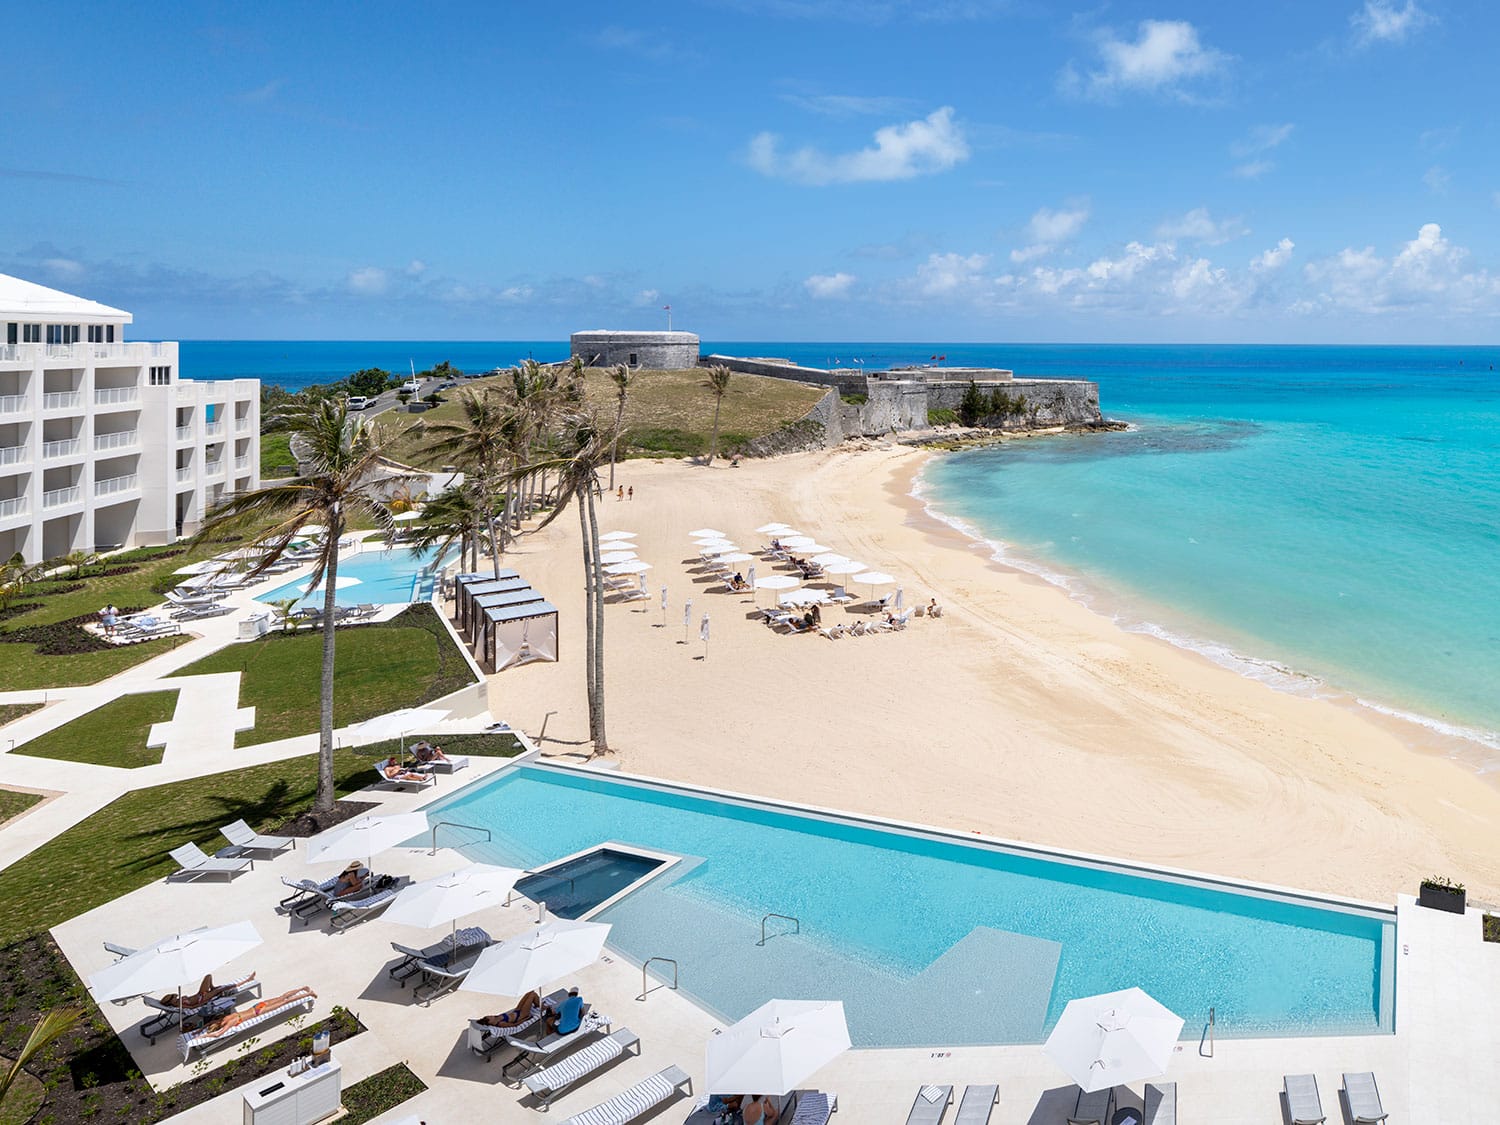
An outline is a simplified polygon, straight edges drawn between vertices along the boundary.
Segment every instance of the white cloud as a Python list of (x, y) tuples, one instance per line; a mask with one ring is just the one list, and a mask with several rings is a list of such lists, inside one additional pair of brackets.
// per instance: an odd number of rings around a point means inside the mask
[(1500, 314), (1500, 280), (1483, 269), (1469, 269), (1467, 251), (1448, 242), (1437, 223), (1428, 223), (1389, 260), (1380, 256), (1372, 246), (1359, 250), (1349, 248), (1306, 267), (1303, 274), (1316, 291), (1294, 307), (1303, 312), (1330, 310), (1378, 315), (1415, 311), (1441, 316)]
[(1251, 270), (1257, 272), (1267, 272), (1280, 269), (1290, 260), (1295, 244), (1290, 238), (1283, 237), (1276, 246), (1269, 249), (1254, 258), (1251, 262)]
[(1099, 57), (1097, 66), (1081, 76), (1071, 62), (1060, 77), (1064, 91), (1090, 97), (1107, 99), (1120, 92), (1134, 90), (1170, 94), (1190, 100), (1184, 87), (1192, 82), (1221, 75), (1227, 67), (1229, 56), (1202, 43), (1196, 28), (1186, 21), (1144, 20), (1138, 26), (1138, 36), (1134, 41), (1122, 40), (1109, 30), (1100, 31), (1095, 39)]
[(1460, 126), (1453, 125), (1424, 130), (1418, 137), (1418, 144), (1423, 150), (1436, 153), (1446, 150), (1456, 143), (1460, 137), (1462, 130)]
[(1427, 170), (1422, 177), (1422, 181), (1429, 191), (1437, 195), (1445, 195), (1451, 182), (1452, 176), (1450, 172), (1441, 166), (1435, 165)]
[(778, 136), (767, 131), (759, 134), (751, 140), (747, 157), (752, 168), (764, 175), (810, 185), (857, 182), (902, 180), (947, 170), (968, 158), (971, 153), (960, 126), (953, 120), (954, 108), (946, 106), (919, 120), (883, 127), (874, 133), (874, 145), (851, 153), (826, 153), (810, 146), (782, 153)]
[(1032, 244), (1009, 252), (1011, 261), (1019, 264), (1045, 256), (1058, 244), (1069, 241), (1079, 233), (1087, 222), (1090, 212), (1086, 203), (1056, 210), (1044, 207), (1036, 211), (1028, 222), (1027, 232)]
[(46, 271), (55, 278), (59, 278), (72, 281), (82, 278), (87, 271), (81, 263), (73, 259), (62, 257), (50, 257), (43, 260), (41, 264)]
[(1231, 144), (1230, 155), (1241, 162), (1233, 168), (1232, 174), (1240, 178), (1255, 179), (1272, 170), (1276, 165), (1265, 155), (1289, 140), (1295, 127), (1292, 123), (1258, 125), (1251, 129), (1247, 135)]
[(897, 113), (907, 105), (906, 99), (889, 96), (871, 96), (828, 94), (783, 93), (781, 99), (807, 111), (830, 117), (839, 118)]
[(414, 278), (419, 277), (426, 272), (428, 268), (427, 263), (420, 259), (412, 259), (408, 264), (405, 271), (407, 275)]
[(647, 288), (639, 291), (635, 294), (634, 303), (639, 306), (654, 306), (660, 299), (660, 291), (654, 288)]
[(803, 283), (810, 296), (816, 299), (832, 299), (846, 297), (856, 280), (854, 275), (844, 272), (839, 272), (829, 275), (816, 274), (808, 277)]
[(1406, 0), (1405, 6), (1399, 6), (1392, 0), (1366, 0), (1362, 9), (1351, 15), (1350, 22), (1354, 32), (1356, 45), (1363, 47), (1379, 42), (1401, 43), (1434, 18), (1413, 0)]
[(1217, 221), (1213, 219), (1207, 208), (1199, 207), (1178, 218), (1164, 222), (1158, 228), (1156, 234), (1158, 238), (1171, 241), (1188, 240), (1217, 245), (1247, 235), (1249, 230), (1240, 218), (1234, 217)]
[(530, 300), (534, 293), (533, 288), (529, 285), (508, 286), (497, 295), (500, 301), (506, 303), (521, 303)]
[(347, 279), (348, 289), (357, 294), (367, 296), (377, 296), (385, 293), (389, 286), (389, 276), (386, 270), (375, 266), (365, 266), (349, 272)]
[(924, 296), (945, 296), (972, 289), (982, 281), (982, 272), (989, 263), (989, 256), (978, 253), (967, 255), (950, 252), (930, 254), (926, 262), (917, 268), (917, 288)]

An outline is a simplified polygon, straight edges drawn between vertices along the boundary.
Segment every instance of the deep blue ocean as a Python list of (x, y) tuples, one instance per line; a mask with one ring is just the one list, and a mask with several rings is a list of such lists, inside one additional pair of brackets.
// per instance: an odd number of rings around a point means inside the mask
[[(1006, 561), (1059, 582), (1129, 628), (1152, 631), (1293, 690), (1347, 692), (1377, 706), (1500, 745), (1500, 385), (1500, 348), (806, 343), (704, 341), (703, 351), (782, 356), (813, 365), (884, 367), (945, 355), (948, 363), (1011, 367), (1019, 375), (1086, 377), (1098, 381), (1105, 415), (1132, 424), (1127, 432), (1050, 438), (948, 456), (929, 465), (920, 486), (933, 508), (993, 544)], [(465, 370), (566, 357), (562, 342), (454, 343), (182, 342), (185, 377), (251, 376), (293, 387), (340, 378), (359, 367), (423, 368), (446, 358)]]

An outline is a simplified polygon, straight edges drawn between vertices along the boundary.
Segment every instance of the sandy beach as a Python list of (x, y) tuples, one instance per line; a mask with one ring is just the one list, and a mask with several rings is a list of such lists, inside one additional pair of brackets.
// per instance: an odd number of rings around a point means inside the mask
[[(1500, 862), (1491, 845), (1500, 826), (1500, 791), (1470, 770), (1362, 709), (1284, 693), (1154, 638), (1124, 631), (1055, 587), (990, 561), (988, 549), (927, 515), (909, 492), (926, 454), (903, 446), (832, 451), (708, 468), (681, 462), (632, 461), (620, 467), (618, 482), (636, 489), (633, 501), (600, 500), (601, 529), (638, 531), (638, 555), (652, 564), (650, 601), (608, 606), (606, 694), (609, 737), (621, 769), (1066, 848), (1388, 903), (1428, 874), (1446, 874), (1468, 884), (1471, 898), (1500, 902)], [(750, 598), (710, 590), (687, 532), (710, 525), (751, 551), (764, 543), (754, 527), (783, 520), (834, 549), (898, 577), (912, 606), (936, 596), (946, 610), (941, 620), (915, 619), (904, 633), (840, 640), (775, 634), (753, 619)], [(570, 510), (549, 528), (523, 537), (507, 559), (561, 610), (561, 659), (491, 677), (491, 710), (535, 734), (548, 713), (546, 754), (586, 753), (582, 576), (576, 515)], [(696, 622), (706, 610), (713, 624), (706, 658)], [(684, 644), (683, 601), (690, 596), (695, 620)], [(660, 586), (669, 588), (664, 625)], [(846, 616), (833, 607), (824, 623)]]

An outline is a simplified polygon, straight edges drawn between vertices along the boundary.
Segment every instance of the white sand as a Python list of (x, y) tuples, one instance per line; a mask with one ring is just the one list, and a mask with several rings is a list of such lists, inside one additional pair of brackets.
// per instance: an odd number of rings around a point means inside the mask
[[(908, 494), (924, 453), (897, 448), (815, 454), (708, 468), (676, 462), (629, 462), (618, 480), (637, 489), (634, 501), (601, 500), (601, 529), (637, 530), (640, 556), (650, 563), (651, 601), (608, 606), (606, 686), (610, 742), (626, 770), (1011, 838), (1386, 902), (1436, 872), (1467, 882), (1471, 896), (1500, 902), (1500, 791), (1442, 754), (1413, 743), (1409, 730), (1357, 708), (1282, 693), (1156, 639), (1125, 632), (1046, 583), (993, 564), (987, 550), (927, 516)], [(705, 589), (706, 576), (691, 571), (690, 529), (712, 525), (752, 550), (764, 541), (752, 528), (779, 519), (903, 581), (908, 606), (936, 595), (947, 611), (942, 620), (915, 619), (904, 633), (831, 642), (817, 636), (780, 636), (749, 620), (749, 600)], [(534, 735), (549, 710), (547, 753), (586, 752), (581, 564), (577, 515), (570, 510), (545, 532), (526, 536), (507, 560), (561, 609), (561, 661), (508, 671), (491, 680), (491, 709)], [(695, 624), (705, 609), (712, 615), (712, 637), (706, 662)], [(694, 625), (683, 645), (682, 601), (694, 601)], [(670, 605), (663, 628), (658, 592), (665, 582)]]

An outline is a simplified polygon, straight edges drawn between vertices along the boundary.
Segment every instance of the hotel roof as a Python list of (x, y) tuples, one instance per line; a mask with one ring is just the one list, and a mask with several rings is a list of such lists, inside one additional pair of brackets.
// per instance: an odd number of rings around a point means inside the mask
[(132, 314), (106, 305), (5, 274), (0, 274), (0, 318), (11, 317), (64, 318), (82, 320), (132, 321)]

